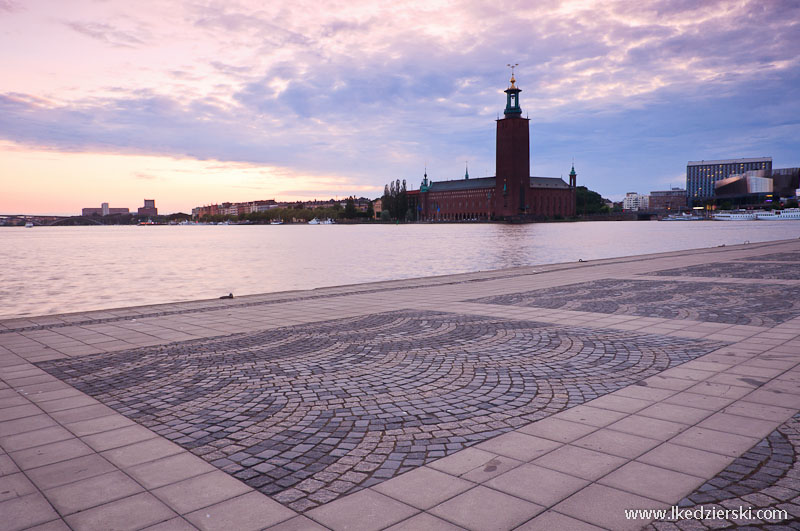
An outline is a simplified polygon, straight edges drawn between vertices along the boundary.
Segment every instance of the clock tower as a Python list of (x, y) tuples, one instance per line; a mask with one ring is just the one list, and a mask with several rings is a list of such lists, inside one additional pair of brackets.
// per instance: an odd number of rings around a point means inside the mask
[(523, 118), (519, 98), (521, 89), (517, 88), (513, 70), (514, 66), (509, 65), (512, 69), (510, 86), (504, 91), (507, 96), (503, 119), (497, 119), (496, 152), (495, 214), (497, 219), (510, 220), (526, 216), (530, 209), (530, 164), (529, 119)]

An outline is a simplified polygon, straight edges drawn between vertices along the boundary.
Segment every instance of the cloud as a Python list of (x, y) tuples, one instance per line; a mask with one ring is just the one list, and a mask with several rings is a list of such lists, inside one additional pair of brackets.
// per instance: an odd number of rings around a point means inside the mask
[[(369, 186), (380, 186), (391, 178), (416, 179), (426, 161), (436, 179), (460, 177), (466, 157), (477, 174), (494, 172), (494, 119), (504, 108), (508, 61), (517, 63), (523, 110), (532, 118), (534, 174), (557, 175), (574, 155), (593, 168), (584, 178), (602, 177), (612, 191), (651, 178), (657, 183), (692, 158), (712, 158), (746, 148), (749, 135), (754, 149), (790, 149), (782, 135), (797, 136), (795, 89), (800, 60), (800, 7), (793, 1), (688, 0), (568, 2), (514, 2), (500, 6), (469, 0), (451, 5), (425, 1), (406, 4), (356, 3), (330, 7), (306, 0), (290, 2), (229, 2), (213, 5), (180, 3), (160, 20), (143, 8), (130, 23), (106, 14), (66, 23), (71, 30), (111, 47), (124, 47), (128, 63), (109, 73), (105, 84), (78, 94), (31, 90), (0, 94), (0, 139), (66, 150), (152, 154), (292, 168), (300, 172), (346, 175)], [(153, 81), (153, 71), (166, 75)]]
[(81, 34), (115, 47), (136, 47), (144, 44), (143, 40), (132, 32), (119, 29), (112, 26), (106, 23), (98, 22), (83, 22), (73, 21), (64, 23), (67, 27)]

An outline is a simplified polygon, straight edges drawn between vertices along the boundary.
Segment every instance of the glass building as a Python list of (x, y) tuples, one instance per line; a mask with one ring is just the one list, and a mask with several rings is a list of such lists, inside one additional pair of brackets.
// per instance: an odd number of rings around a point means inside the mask
[(762, 157), (760, 158), (744, 158), (738, 159), (691, 161), (687, 163), (686, 180), (686, 186), (687, 198), (690, 205), (702, 204), (705, 200), (714, 198), (715, 182), (733, 175), (743, 174), (751, 170), (772, 170), (772, 157)]

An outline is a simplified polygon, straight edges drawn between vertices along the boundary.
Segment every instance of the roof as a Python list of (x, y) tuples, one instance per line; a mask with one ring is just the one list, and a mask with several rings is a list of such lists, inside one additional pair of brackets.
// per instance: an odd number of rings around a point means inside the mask
[(495, 177), (485, 177), (481, 178), (460, 179), (445, 181), (430, 181), (429, 191), (436, 192), (443, 191), (469, 190), (495, 187)]
[(719, 164), (743, 163), (760, 162), (772, 162), (772, 157), (762, 157), (758, 158), (745, 158), (735, 159), (713, 160), (693, 161), (689, 161), (686, 166), (720, 165)]
[(560, 178), (546, 177), (539, 177), (531, 176), (531, 187), (536, 188), (569, 188), (569, 185)]
[[(489, 188), (494, 188), (496, 184), (496, 177), (483, 177), (479, 178), (462, 179), (443, 181), (430, 181), (429, 191), (433, 192), (446, 191), (454, 191), (471, 190)], [(560, 178), (531, 176), (529, 185), (533, 188), (553, 188), (566, 189), (570, 186)]]

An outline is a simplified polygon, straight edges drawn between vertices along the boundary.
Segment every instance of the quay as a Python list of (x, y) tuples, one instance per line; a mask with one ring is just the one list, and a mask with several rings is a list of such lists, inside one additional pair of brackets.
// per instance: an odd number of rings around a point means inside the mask
[[(212, 530), (482, 530), (705, 529), (744, 524), (766, 529), (799, 529), (800, 502), (800, 239), (222, 299), (5, 320), (0, 323), (0, 528), (7, 530), (207, 529)], [(726, 513), (710, 519), (669, 521), (671, 508), (753, 509), (744, 520)], [(625, 511), (667, 509), (666, 516)]]

